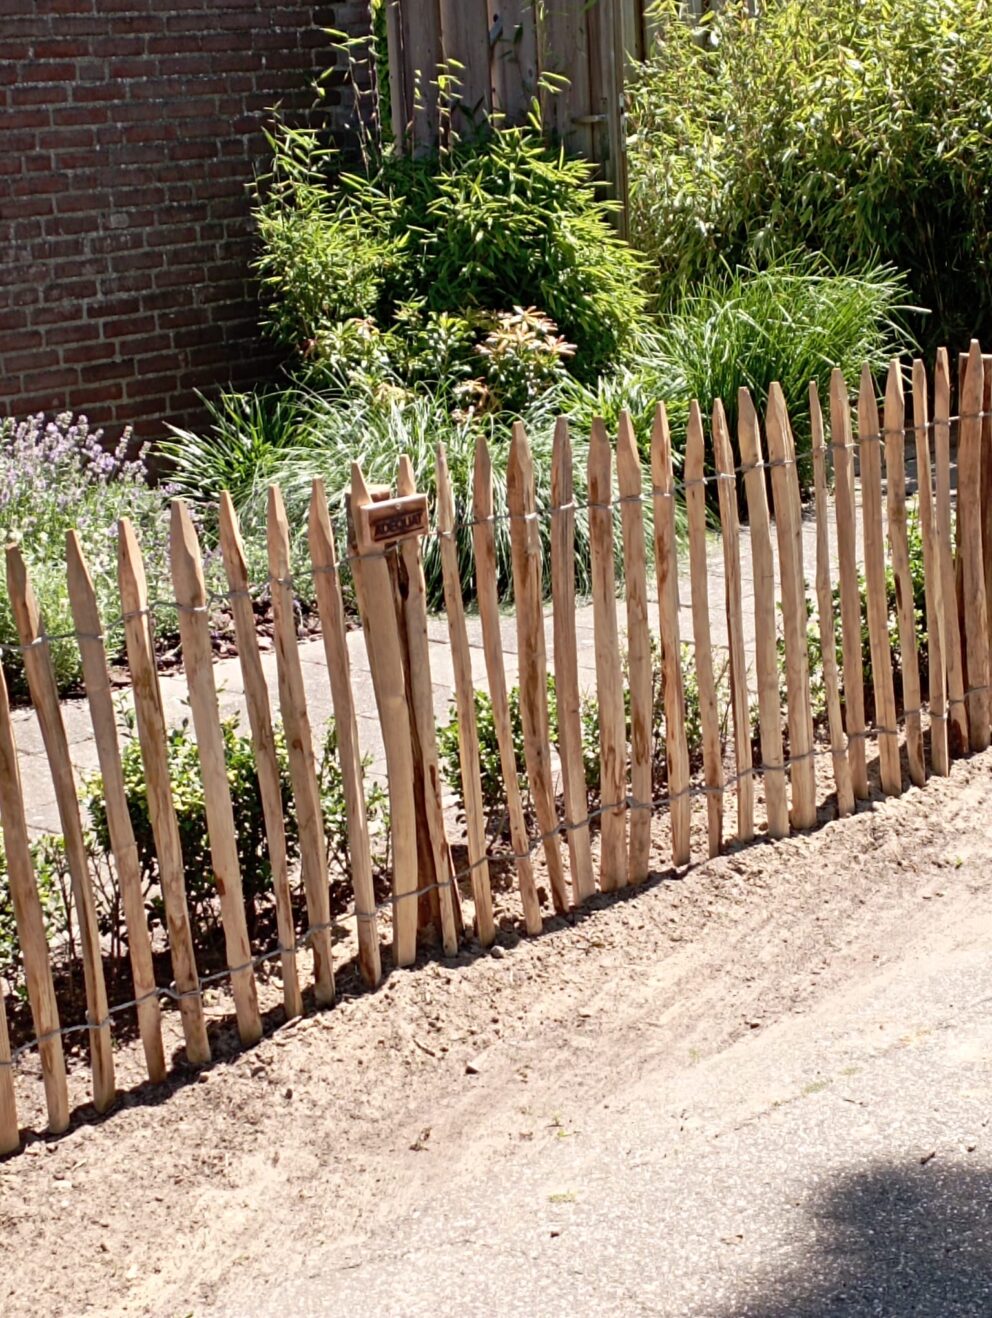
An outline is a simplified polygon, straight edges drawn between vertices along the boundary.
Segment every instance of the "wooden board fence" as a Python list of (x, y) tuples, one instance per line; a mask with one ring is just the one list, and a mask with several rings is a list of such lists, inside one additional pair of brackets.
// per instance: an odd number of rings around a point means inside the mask
[[(514, 919), (533, 937), (550, 911), (562, 916), (594, 895), (646, 880), (655, 856), (679, 868), (722, 850), (734, 783), (737, 838), (781, 837), (870, 798), (902, 792), (902, 749), (912, 784), (989, 742), (988, 520), (980, 498), (991, 440), (985, 361), (974, 343), (962, 368), (959, 533), (955, 542), (948, 354), (938, 353), (931, 397), (924, 363), (912, 364), (912, 418), (906, 416), (902, 365), (890, 365), (879, 419), (877, 381), (865, 370), (859, 382), (857, 439), (851, 433), (852, 400), (838, 371), (830, 381), (829, 442), (817, 387), (788, 405), (809, 408), (813, 506), (800, 504), (800, 467), (786, 397), (772, 386), (764, 429), (747, 390), (738, 393), (736, 445), (719, 400), (712, 411), (712, 459), (700, 407), (690, 405), (683, 456), (675, 448), (664, 405), (657, 406), (648, 446), (624, 412), (615, 437), (597, 420), (580, 460), (564, 418), (556, 424), (549, 470), (538, 470), (523, 426), (516, 425), (506, 459), (506, 507), (496, 501), (492, 454), (480, 438), (469, 488), (457, 487), (443, 448), (436, 453), (434, 508), (401, 458), (395, 490), (370, 486), (356, 464), (347, 493), (312, 486), (304, 541), (295, 536), (280, 490), (269, 491), (266, 580), (252, 583), (233, 500), (221, 498), (220, 543), (271, 870), (271, 934), (249, 936), (213, 649), (206, 561), (190, 510), (175, 500), (171, 520), (172, 595), (163, 607), (150, 598), (141, 548), (130, 522), (118, 526), (119, 618), (103, 618), (81, 541), (69, 534), (65, 569), (117, 883), (134, 995), (107, 1005), (108, 935), (97, 919), (76, 776), (52, 667), (52, 644), (28, 577), (29, 547), (7, 547), (8, 587), (32, 711), (13, 710), (0, 673), (0, 822), (26, 1002), (0, 997), (0, 1155), (19, 1147), (22, 1119), (38, 1124), (43, 1107), (16, 1066), (24, 1049), (37, 1048), (48, 1129), (61, 1133), (72, 1120), (63, 1033), (88, 1039), (94, 1106), (107, 1112), (116, 1100), (116, 1012), (134, 1010), (149, 1080), (165, 1080), (167, 1047), (181, 1032), (193, 1067), (212, 1057), (197, 955), (211, 956), (231, 1000), (217, 1024), (248, 1044), (262, 1036), (265, 1013), (302, 1014), (308, 989), (318, 1006), (331, 1004), (348, 937), (356, 976), (372, 989), (385, 977), (380, 926), (392, 936), (392, 966), (409, 966), (435, 946), (451, 957), (474, 935), (480, 955)], [(169, 762), (170, 719), (157, 672), (155, 622), (160, 607), (178, 611), (183, 687), (195, 730), (222, 947), (208, 946), (192, 915)], [(85, 1020), (62, 1020), (60, 999), (75, 970), (68, 949), (48, 941), (18, 755), (17, 728), (37, 718), (66, 848), (85, 995)], [(320, 687), (306, 688), (319, 664), (333, 713), (348, 855), (344, 874), (332, 873), (314, 745)], [(155, 858), (138, 857), (109, 668), (126, 656)], [(371, 774), (383, 779), (390, 803), (388, 862), (374, 851), (366, 799)], [(424, 541), (437, 536), (447, 627), (428, 617)], [(438, 754), (439, 684), (455, 699), (457, 770)], [(296, 631), (301, 582), (308, 581), (323, 635), (314, 653)], [(270, 596), (275, 665), (263, 655), (253, 597)], [(591, 604), (576, 600), (577, 550), (588, 542)], [(161, 932), (150, 926), (143, 883), (150, 875), (165, 916)], [(873, 718), (866, 719), (862, 624), (870, 640)], [(282, 738), (293, 800), (293, 838), (283, 814)], [(380, 760), (367, 773), (363, 739), (378, 721)], [(910, 553), (910, 527), (918, 517), (923, 553), (922, 578)], [(919, 496), (907, 480), (906, 442), (912, 440)], [(598, 784), (586, 781), (586, 755), (598, 750)], [(462, 927), (462, 900), (471, 899), (475, 928)], [(687, 543), (678, 533), (677, 502), (686, 505)], [(352, 581), (362, 630), (347, 616)], [(810, 648), (807, 627), (814, 608), (819, 646)], [(684, 658), (682, 627), (690, 616), (693, 641)], [(464, 596), (466, 562), (478, 615)], [(814, 704), (814, 677), (822, 686), (822, 722)], [(913, 600), (926, 595), (922, 631)], [(348, 525), (334, 523), (344, 493)], [(484, 668), (489, 705), (476, 690)]]

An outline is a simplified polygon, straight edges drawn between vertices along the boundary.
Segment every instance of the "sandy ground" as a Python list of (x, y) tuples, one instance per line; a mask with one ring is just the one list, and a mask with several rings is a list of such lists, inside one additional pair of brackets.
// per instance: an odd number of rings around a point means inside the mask
[[(569, 920), (548, 920), (543, 937), (526, 941), (504, 927), (497, 947), (392, 973), (380, 993), (346, 996), (335, 1009), (273, 1031), (255, 1050), (237, 1052), (226, 1024), (214, 1025), (216, 1063), (199, 1074), (180, 1068), (169, 1086), (133, 1088), (103, 1121), (83, 1107), (66, 1138), (36, 1140), (0, 1167), (1, 1310), (6, 1315), (125, 1313), (164, 1315), (435, 1313), (440, 1307), (495, 1314), (984, 1314), (992, 1311), (989, 1109), (992, 1033), (987, 1025), (992, 841), (992, 752), (955, 766), (952, 776), (780, 844), (759, 844), (595, 903)], [(860, 1207), (842, 1227), (828, 1202), (845, 1185)], [(927, 1249), (914, 1245), (913, 1223), (927, 1228)], [(888, 1168), (882, 1190), (870, 1177)]]

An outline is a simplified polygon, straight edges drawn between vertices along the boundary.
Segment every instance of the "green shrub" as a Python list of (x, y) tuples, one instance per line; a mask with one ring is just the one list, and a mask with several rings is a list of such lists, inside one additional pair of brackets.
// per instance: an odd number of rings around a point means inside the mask
[[(476, 689), (474, 693), (479, 747), (481, 787), (484, 807), (491, 818), (506, 808), (506, 793), (491, 699), (486, 691)], [(594, 692), (586, 692), (580, 698), (581, 750), (590, 805), (598, 799), (600, 790), (600, 735), (598, 703)], [(692, 646), (683, 643), (681, 651), (685, 705), (685, 727), (692, 768), (698, 768), (701, 762), (702, 734), (699, 694)], [(437, 729), (438, 750), (445, 780), (454, 791), (463, 810), (464, 803), (459, 752), (457, 704), (451, 702), (448, 721)], [(664, 782), (665, 768), (663, 725), (664, 694), (658, 642), (652, 635), (653, 673), (653, 716), (654, 738), (653, 774), (656, 785)], [(526, 772), (519, 686), (515, 686), (507, 692), (518, 780), (525, 805), (530, 809)], [(553, 673), (547, 675), (549, 737), (554, 747), (559, 748), (559, 734), (556, 689)], [(725, 727), (729, 705), (729, 685), (725, 665), (716, 673), (720, 724)], [(624, 695), (629, 737), (630, 691), (625, 674)], [(626, 656), (621, 657), (626, 675)]]
[[(36, 885), (49, 940), (71, 935), (72, 929), (69, 913), (71, 900), (67, 876), (58, 861), (62, 839), (55, 835), (43, 835), (32, 846)], [(23, 966), (10, 888), (6, 852), (0, 837), (0, 979), (8, 981), (9, 989), (22, 999), (26, 997), (26, 986), (23, 975)]]
[(919, 0), (913, 4), (869, 5), (860, 0), (771, 0), (754, 21), (740, 2), (722, 6), (694, 33), (670, 0), (658, 6), (659, 38), (630, 88), (632, 223), (635, 240), (657, 265), (659, 298), (667, 304), (720, 263), (760, 261), (800, 247), (821, 251), (837, 269), (881, 259), (906, 272), (913, 297), (933, 310), (932, 338), (964, 342), (973, 330), (989, 331), (992, 305), (992, 196), (985, 182), (992, 171), (992, 25), (985, 0)]
[(302, 358), (334, 349), (333, 327), (350, 318), (370, 319), (380, 331), (403, 330), (404, 308), (459, 316), (535, 305), (576, 348), (574, 371), (588, 379), (620, 357), (635, 334), (646, 303), (641, 289), (642, 261), (611, 228), (608, 203), (597, 198), (590, 166), (545, 145), (533, 129), (505, 129), (424, 159), (378, 153), (358, 172), (331, 177), (332, 162), (313, 135), (281, 125), (272, 138), (273, 166), (260, 188), (255, 213), (263, 248), (256, 263), (268, 301), (266, 325)]
[[(115, 450), (105, 449), (102, 430), (91, 430), (85, 417), (64, 413), (50, 419), (39, 413), (22, 421), (0, 418), (0, 533), (4, 540), (20, 543), (47, 633), (57, 638), (74, 630), (66, 580), (65, 537), (68, 529), (76, 528), (88, 561), (104, 623), (121, 616), (117, 577), (115, 522), (127, 516), (134, 522), (142, 547), (152, 596), (168, 581), (167, 529), (162, 492), (148, 487), (144, 448), (130, 458), (131, 431), (125, 430)], [(52, 660), (60, 690), (69, 689), (81, 679), (81, 663), (77, 644), (69, 638), (51, 641)], [(19, 653), (3, 651), (4, 672), (12, 692), (22, 695), (27, 687)], [(7, 590), (0, 590), (0, 644), (19, 644)]]
[[(215, 933), (219, 914), (209, 844), (203, 786), (195, 735), (186, 722), (168, 732), (169, 773), (183, 854), (189, 910), (194, 926)], [(272, 891), (272, 878), (260, 791), (251, 739), (239, 732), (237, 716), (221, 722), (249, 930), (253, 930), (261, 901)], [(138, 737), (131, 735), (121, 750), (126, 794), (144, 885), (152, 891), (151, 910), (164, 921), (164, 906), (157, 888), (157, 857), (148, 806), (147, 788)], [(336, 733), (330, 724), (317, 768), (329, 855), (343, 871), (347, 862), (347, 828), (342, 779), (337, 757)], [(288, 859), (298, 856), (299, 839), (285, 741), (280, 724), (275, 729)], [(97, 775), (84, 783), (84, 794), (92, 825), (96, 850), (110, 856), (111, 847), (101, 779)], [(384, 792), (374, 784), (366, 797), (372, 836), (384, 833)]]

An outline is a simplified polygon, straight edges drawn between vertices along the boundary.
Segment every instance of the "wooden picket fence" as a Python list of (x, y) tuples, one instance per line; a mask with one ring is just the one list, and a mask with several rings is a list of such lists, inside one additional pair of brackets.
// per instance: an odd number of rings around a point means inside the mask
[[(992, 362), (975, 343), (959, 363), (959, 417), (952, 419), (949, 357), (937, 354), (932, 405), (924, 363), (912, 365), (909, 425), (900, 362), (889, 369), (881, 419), (871, 373), (861, 374), (855, 441), (848, 385), (835, 371), (828, 404), (829, 437), (815, 386), (809, 396), (814, 481), (815, 565), (804, 562), (801, 496), (793, 434), (782, 391), (772, 386), (763, 428), (746, 390), (739, 395), (736, 453), (721, 403), (713, 410), (709, 456), (702, 414), (692, 405), (682, 475), (677, 481), (665, 408), (656, 409), (647, 473), (627, 416), (613, 445), (600, 422), (590, 435), (587, 480), (601, 769), (599, 806), (590, 812), (583, 765), (576, 613), (573, 465), (568, 424), (557, 423), (552, 457), (551, 582), (543, 581), (534, 468), (525, 429), (516, 426), (508, 460), (508, 501), (526, 779), (538, 833), (531, 836), (517, 777), (497, 588), (492, 475), (486, 444), (478, 445), (469, 521), (485, 664), (506, 794), (511, 851), (523, 926), (530, 936), (542, 931), (541, 873), (556, 913), (647, 878), (653, 865), (684, 867), (694, 856), (693, 801), (706, 801), (706, 854), (722, 850), (728, 793), (735, 802), (737, 840), (813, 827), (818, 815), (817, 757), (831, 763), (836, 813), (846, 815), (870, 795), (868, 745), (877, 743), (880, 791), (889, 796), (903, 791), (902, 740), (908, 781), (922, 787), (928, 774), (923, 715), (928, 715), (930, 771), (946, 775), (952, 757), (990, 745), (989, 669), (992, 578)], [(350, 491), (349, 544), (340, 552), (320, 482), (312, 488), (309, 543), (343, 778), (361, 976), (371, 989), (382, 977), (382, 952), (346, 626), (342, 568), (352, 572), (385, 747), (391, 830), (393, 965), (413, 965), (429, 923), (450, 955), (465, 935), (462, 906), (471, 897), (475, 938), (486, 948), (496, 937), (490, 862), (508, 857), (498, 838), (487, 841), (469, 638), (454, 533), (458, 514), (443, 450), (438, 448), (435, 526), (407, 459), (399, 461), (396, 491), (369, 487), (356, 465)], [(298, 940), (273, 726), (237, 516), (228, 496), (220, 502), (221, 541), (272, 866), (279, 946), (258, 954), (249, 941), (210, 640), (210, 605), (196, 529), (182, 500), (172, 506), (171, 563), (185, 674), (202, 775), (212, 860), (237, 1030), (246, 1047), (262, 1036), (256, 968), (277, 956), (287, 1017), (302, 1013), (305, 971), (317, 1006), (333, 1003), (335, 986), (327, 854), (295, 620), (289, 525), (278, 488), (269, 495), (268, 558), (278, 684), (299, 834), (306, 933)], [(125, 520), (118, 535), (121, 612), (171, 957), (172, 984), (157, 984), (109, 682), (105, 629), (79, 540), (67, 537), (68, 582), (126, 927), (138, 1024), (149, 1079), (166, 1079), (162, 1002), (177, 1005), (189, 1063), (201, 1066), (211, 1055), (167, 758), (167, 724), (156, 666), (153, 620), (139, 543)], [(28, 681), (56, 791), (78, 925), (87, 1023), (62, 1024), (32, 857), (10, 704), (0, 676), (0, 820), (35, 1038), (13, 1052), (0, 993), (0, 1153), (20, 1147), (14, 1068), (26, 1047), (38, 1048), (50, 1132), (62, 1132), (71, 1120), (63, 1036), (88, 1031), (94, 1107), (108, 1111), (117, 1094), (111, 1010), (75, 779), (44, 626), (19, 548), (7, 548), (7, 581)], [(457, 712), (468, 868), (455, 874), (436, 743), (422, 541), (439, 536)], [(714, 481), (718, 492), (733, 733), (723, 746), (711, 636), (706, 489)], [(675, 497), (687, 504), (693, 664), (702, 732), (703, 782), (690, 773), (679, 606)], [(915, 464), (925, 572), (928, 691), (925, 710), (916, 641), (907, 529), (906, 445)], [(822, 647), (828, 745), (818, 744), (810, 695), (807, 574), (811, 567)], [(655, 797), (652, 612), (656, 611), (664, 708), (665, 790)], [(747, 661), (738, 509), (746, 504), (754, 586), (753, 673)], [(886, 594), (886, 559), (896, 583), (903, 712), (897, 717)], [(866, 585), (875, 724), (867, 724), (862, 657), (859, 557)], [(558, 733), (550, 736), (544, 610), (550, 593)], [(838, 665), (831, 532), (836, 543), (842, 663)], [(952, 421), (957, 435), (956, 536), (952, 524)], [(779, 685), (778, 610), (785, 658), (785, 727)], [(757, 701), (759, 756), (753, 760), (751, 713)], [(623, 600), (626, 655), (621, 650), (618, 599)], [(858, 554), (858, 487), (864, 555)]]

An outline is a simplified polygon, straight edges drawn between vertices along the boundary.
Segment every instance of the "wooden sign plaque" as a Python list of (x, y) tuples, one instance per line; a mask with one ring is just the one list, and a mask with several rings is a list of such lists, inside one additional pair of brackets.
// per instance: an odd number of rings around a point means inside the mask
[(426, 534), (428, 530), (428, 504), (426, 494), (418, 493), (411, 495), (387, 499), (352, 508), (356, 545), (360, 553), (380, 550), (401, 540)]

